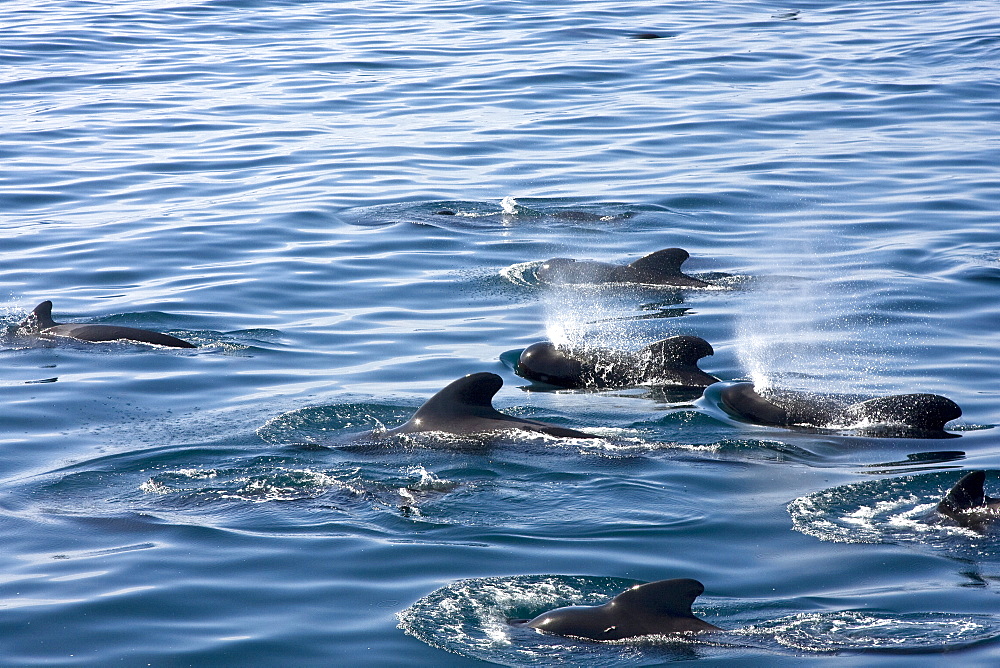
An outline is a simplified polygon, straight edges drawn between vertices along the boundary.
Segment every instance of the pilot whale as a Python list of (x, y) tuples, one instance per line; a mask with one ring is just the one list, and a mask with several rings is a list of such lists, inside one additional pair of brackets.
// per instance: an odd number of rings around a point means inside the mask
[(596, 389), (629, 387), (642, 384), (658, 384), (702, 388), (719, 381), (696, 366), (699, 359), (715, 354), (712, 346), (702, 338), (694, 336), (675, 336), (654, 343), (635, 353), (599, 348), (559, 346), (547, 341), (533, 344), (522, 351), (515, 367), (515, 373), (524, 378), (567, 388), (587, 388)]
[(957, 521), (961, 526), (978, 531), (983, 531), (991, 524), (1000, 520), (1000, 498), (994, 498), (986, 496), (984, 491), (985, 471), (980, 470), (967, 473), (947, 494), (937, 506), (938, 512)]
[(534, 272), (539, 280), (548, 283), (576, 284), (587, 283), (636, 283), (685, 287), (705, 287), (712, 284), (683, 274), (680, 267), (689, 257), (689, 252), (680, 248), (668, 248), (654, 252), (627, 265), (621, 265), (564, 258), (553, 258), (546, 261)]
[(61, 324), (54, 321), (51, 314), (53, 305), (51, 301), (47, 300), (35, 307), (32, 313), (20, 326), (22, 331), (38, 334), (42, 336), (55, 336), (68, 337), (90, 342), (103, 342), (125, 340), (179, 348), (193, 348), (197, 346), (188, 342), (166, 334), (137, 328), (111, 325), (95, 324)]
[(850, 428), (854, 425), (861, 425), (858, 430), (869, 435), (940, 437), (952, 436), (944, 431), (944, 424), (963, 415), (961, 409), (954, 401), (939, 395), (922, 393), (886, 396), (862, 401), (855, 401), (842, 397), (787, 390), (767, 390), (763, 395), (757, 392), (752, 383), (745, 382), (726, 386), (719, 394), (722, 409), (734, 417), (757, 424), (785, 427), (808, 427), (825, 429)]
[(511, 625), (530, 627), (546, 633), (595, 640), (618, 640), (642, 636), (712, 631), (721, 629), (695, 616), (691, 608), (695, 599), (704, 592), (704, 586), (695, 579), (670, 579), (634, 586), (600, 606), (573, 606), (554, 609), (529, 620), (508, 620)]
[(389, 436), (416, 432), (434, 431), (463, 435), (479, 434), (507, 430), (519, 430), (570, 438), (598, 438), (598, 436), (551, 424), (507, 415), (495, 410), (492, 405), (492, 398), (504, 384), (502, 378), (496, 374), (488, 372), (480, 372), (455, 380), (426, 401), (406, 423), (384, 433)]

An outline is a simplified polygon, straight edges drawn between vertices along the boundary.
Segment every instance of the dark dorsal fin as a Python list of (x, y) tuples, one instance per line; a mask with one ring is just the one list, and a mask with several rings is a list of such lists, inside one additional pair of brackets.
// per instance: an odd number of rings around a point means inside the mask
[(684, 617), (694, 617), (691, 607), (696, 598), (704, 592), (704, 585), (697, 580), (683, 578), (658, 581), (635, 586), (616, 596), (612, 601), (616, 606), (621, 605), (626, 609), (639, 609), (657, 614)]
[(53, 306), (51, 300), (45, 300), (39, 304), (34, 308), (31, 316), (23, 322), (21, 326), (30, 329), (34, 329), (43, 330), (57, 325), (58, 323), (54, 322), (51, 315)]
[(939, 511), (947, 514), (947, 511), (957, 512), (986, 505), (986, 499), (984, 491), (985, 471), (979, 470), (971, 472), (962, 478), (948, 493), (939, 505)]
[(700, 337), (683, 335), (671, 337), (651, 344), (642, 350), (650, 355), (652, 360), (661, 360), (687, 366), (696, 366), (698, 360), (706, 356), (714, 355), (714, 350), (708, 342)]
[(668, 248), (649, 254), (627, 265), (637, 271), (654, 275), (671, 276), (682, 276), (680, 266), (689, 258), (689, 254), (686, 250), (679, 248)]
[(481, 372), (466, 376), (454, 381), (438, 392), (423, 404), (413, 417), (421, 417), (428, 414), (443, 415), (467, 414), (480, 416), (487, 415), (491, 416), (497, 413), (492, 405), (492, 399), (504, 383), (499, 375), (489, 372)]

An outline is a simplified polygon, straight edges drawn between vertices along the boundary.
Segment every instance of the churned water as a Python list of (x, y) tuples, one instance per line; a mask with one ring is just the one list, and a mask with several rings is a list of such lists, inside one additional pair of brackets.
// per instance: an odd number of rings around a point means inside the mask
[[(0, 659), (3, 665), (652, 665), (684, 660), (730, 665), (938, 665), (944, 652), (971, 666), (1000, 663), (1000, 537), (941, 525), (933, 504), (968, 469), (987, 469), (987, 492), (1000, 497), (1000, 336), (1000, 140), (1000, 13), (990, 1), (622, 2), (364, 2), (225, 0), (23, 1), (0, 5), (0, 241), (4, 336), (0, 346)], [(675, 333), (703, 336), (716, 350), (701, 366), (722, 379), (822, 392), (944, 394), (964, 408), (948, 439), (877, 438), (756, 427), (727, 419), (709, 400), (641, 389), (595, 393), (527, 391), (499, 356), (545, 338), (632, 350)], [(707, 586), (694, 611), (726, 631), (693, 639), (590, 643), (512, 629), (505, 621), (560, 605), (601, 602), (635, 582), (694, 577)], [(498, 372), (506, 382), (495, 403), (506, 412), (592, 431), (596, 441), (540, 437), (365, 439), (371, 429), (397, 426), (444, 384), (478, 370)], [(625, 262), (673, 245), (692, 253), (685, 270), (714, 284), (702, 289), (543, 284), (533, 276), (539, 261), (556, 256)], [(37, 339), (12, 331), (44, 299), (53, 300), (55, 319), (163, 330), (199, 345), (192, 350)]]

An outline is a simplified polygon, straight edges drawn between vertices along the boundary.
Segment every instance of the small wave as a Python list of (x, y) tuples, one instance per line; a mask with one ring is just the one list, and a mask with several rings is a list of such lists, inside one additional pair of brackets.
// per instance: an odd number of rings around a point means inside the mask
[(737, 633), (749, 636), (769, 636), (784, 647), (810, 652), (836, 652), (851, 651), (864, 652), (911, 653), (952, 651), (975, 644), (995, 639), (1000, 631), (1000, 624), (995, 617), (984, 615), (960, 615), (936, 613), (913, 613), (907, 614), (875, 613), (864, 611), (844, 611), (825, 613), (804, 613), (771, 621), (740, 629)]
[(420, 465), (409, 469), (407, 474), (419, 476), (419, 480), (397, 489), (400, 499), (400, 508), (402, 512), (421, 515), (420, 505), (425, 499), (432, 498), (436, 495), (453, 491), (459, 487), (460, 483), (440, 478), (432, 472)]
[(352, 495), (360, 494), (362, 490), (354, 489), (350, 483), (330, 474), (306, 468), (276, 467), (270, 470), (256, 470), (184, 469), (160, 472), (152, 476), (140, 485), (141, 491), (165, 497), (176, 496), (177, 503), (197, 501), (204, 504), (216, 500), (236, 500), (257, 503), (314, 499), (333, 491), (342, 491)]
[(819, 491), (793, 500), (787, 507), (794, 529), (824, 541), (850, 543), (915, 543), (961, 555), (973, 553), (978, 557), (1000, 558), (1000, 545), (990, 533), (982, 535), (954, 523), (936, 512), (937, 505), (958, 478), (953, 472), (916, 475), (856, 483)]
[(638, 581), (618, 578), (551, 575), (518, 576), (462, 580), (431, 593), (397, 614), (400, 629), (431, 646), (470, 658), (508, 666), (541, 665), (590, 665), (617, 666), (652, 665), (674, 658), (687, 658), (698, 640), (685, 638), (641, 643), (630, 642), (598, 643), (540, 634), (533, 630), (512, 627), (506, 621), (511, 618), (530, 618), (546, 610), (569, 605), (592, 605), (603, 603)]
[(548, 227), (573, 226), (590, 223), (606, 224), (629, 219), (644, 210), (663, 211), (661, 207), (646, 205), (635, 206), (617, 203), (576, 204), (568, 200), (540, 198), (517, 199), (509, 195), (498, 201), (440, 201), (406, 202), (351, 208), (339, 214), (349, 224), (365, 227), (380, 227), (404, 223), (459, 230), (475, 230), (506, 229), (518, 224), (542, 224)]
[(385, 430), (387, 425), (394, 425), (405, 421), (413, 412), (413, 408), (362, 403), (349, 403), (326, 406), (306, 407), (278, 415), (270, 419), (257, 429), (257, 435), (266, 442), (285, 445), (303, 443), (326, 446), (343, 445), (355, 436), (368, 432)]
[(527, 261), (513, 264), (500, 270), (500, 276), (511, 284), (526, 287), (533, 287), (539, 285), (539, 281), (535, 273), (543, 261)]
[(852, 652), (897, 653), (933, 653), (953, 650), (996, 639), (1000, 630), (1000, 622), (995, 616), (936, 613), (891, 613), (860, 611), (809, 612), (787, 615), (773, 620), (761, 619), (773, 606), (759, 602), (706, 603), (697, 614), (725, 626), (722, 616), (746, 624), (733, 630), (686, 637), (651, 636), (614, 642), (595, 642), (549, 635), (507, 624), (510, 618), (529, 619), (549, 609), (565, 606), (602, 604), (638, 581), (617, 578), (553, 575), (527, 575), (461, 580), (434, 591), (397, 614), (399, 629), (431, 646), (470, 658), (503, 665), (648, 665), (715, 655), (728, 656), (734, 646), (771, 653), (795, 652), (824, 653)]

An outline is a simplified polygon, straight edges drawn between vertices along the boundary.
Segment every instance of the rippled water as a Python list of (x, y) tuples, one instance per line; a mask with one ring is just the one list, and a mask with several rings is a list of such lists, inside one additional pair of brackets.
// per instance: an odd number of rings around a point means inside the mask
[[(9, 665), (415, 665), (538, 664), (645, 665), (693, 659), (716, 664), (937, 664), (949, 649), (971, 664), (997, 662), (997, 537), (948, 529), (921, 513), (967, 469), (987, 469), (993, 497), (997, 486), (999, 242), (997, 219), (1000, 23), (995, 2), (805, 2), (790, 8), (759, 3), (367, 3), (145, 0), (114, 3), (25, 1), (0, 7), (0, 276), (5, 287), (0, 324), (13, 327), (41, 300), (53, 300), (55, 320), (146, 327), (191, 340), (196, 350), (46, 340), (9, 333), (0, 343), (0, 538), (0, 662)], [(882, 439), (757, 427), (730, 421), (708, 401), (647, 388), (596, 393), (527, 391), (499, 355), (545, 339), (632, 349), (678, 333), (702, 336), (716, 349), (701, 367), (720, 378), (821, 392), (946, 394), (964, 408), (951, 439)], [(727, 632), (695, 642), (592, 644), (514, 632), (498, 620), (575, 601), (597, 602), (621, 585), (674, 577), (695, 577), (707, 586), (694, 609)], [(596, 441), (537, 437), (368, 439), (369, 430), (397, 426), (444, 384), (478, 370), (502, 374), (499, 409), (597, 433)], [(537, 263), (555, 256), (626, 262), (672, 245), (692, 253), (684, 271), (713, 283), (713, 289), (547, 285), (532, 278)]]

